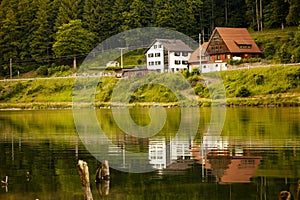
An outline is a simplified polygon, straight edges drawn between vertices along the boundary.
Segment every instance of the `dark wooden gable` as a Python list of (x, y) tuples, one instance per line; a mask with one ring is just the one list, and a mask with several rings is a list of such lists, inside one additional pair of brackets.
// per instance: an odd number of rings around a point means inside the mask
[(218, 32), (219, 31), (215, 30), (208, 45), (206, 54), (207, 52), (210, 55), (222, 54), (230, 52), (224, 41), (221, 36)]

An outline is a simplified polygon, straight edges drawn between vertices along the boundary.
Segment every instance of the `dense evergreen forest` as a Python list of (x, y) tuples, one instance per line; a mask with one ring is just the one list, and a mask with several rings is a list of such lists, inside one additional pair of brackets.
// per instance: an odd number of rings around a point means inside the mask
[[(260, 31), (271, 28), (284, 28), (288, 26), (298, 26), (300, 17), (300, 0), (112, 0), (27, 0), (0, 0), (0, 76), (9, 76), (9, 64), (13, 63), (13, 73), (22, 73), (36, 69), (42, 66), (52, 67), (71, 64), (75, 55), (79, 61), (84, 58), (90, 50), (102, 41), (120, 32), (134, 28), (154, 26), (167, 28), (181, 32), (197, 40), (198, 34), (202, 33), (207, 41), (213, 29), (218, 26), (227, 27), (245, 27), (255, 31)], [(293, 55), (299, 59), (300, 34), (296, 34), (293, 40), (297, 42), (293, 50), (298, 49), (298, 55)], [(291, 55), (287, 55), (288, 61)]]

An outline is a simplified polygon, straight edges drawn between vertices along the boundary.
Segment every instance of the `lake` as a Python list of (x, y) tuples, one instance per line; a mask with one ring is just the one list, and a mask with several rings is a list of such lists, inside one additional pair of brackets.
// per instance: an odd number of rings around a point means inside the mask
[[(289, 190), (295, 198), (297, 190), (297, 182), (300, 177), (300, 108), (263, 108), (241, 107), (239, 108), (218, 108), (214, 111), (210, 108), (190, 108), (186, 110), (178, 108), (167, 108), (162, 113), (160, 109), (138, 108), (132, 108), (127, 111), (120, 109), (74, 110), (54, 110), (0, 111), (0, 178), (3, 182), (8, 175), (8, 185), (2, 184), (0, 190), (0, 199), (22, 199), (26, 200), (41, 199), (58, 199), (75, 200), (84, 199), (77, 167), (78, 158), (88, 162), (91, 184), (91, 188), (94, 199), (197, 199), (223, 200), (236, 199), (277, 199), (281, 190)], [(98, 184), (94, 183), (96, 171), (102, 159), (109, 160), (111, 177), (109, 182)]]

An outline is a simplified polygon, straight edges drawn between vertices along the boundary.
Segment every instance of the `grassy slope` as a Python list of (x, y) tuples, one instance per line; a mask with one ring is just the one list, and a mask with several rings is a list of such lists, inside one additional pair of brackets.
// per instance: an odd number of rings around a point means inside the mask
[[(300, 66), (290, 66), (288, 67), (280, 67), (260, 68), (247, 70), (227, 71), (221, 73), (226, 91), (226, 95), (228, 104), (262, 105), (268, 104), (289, 105), (298, 105), (300, 94)], [(34, 108), (57, 107), (71, 107), (72, 103), (72, 98), (73, 86), (75, 82), (74, 78), (68, 79), (42, 79), (31, 81), (12, 81), (0, 82), (0, 101), (2, 108), (7, 107)], [(160, 85), (154, 85), (150, 86), (145, 86), (135, 92), (131, 99), (133, 103), (140, 102), (150, 102), (171, 103), (176, 99), (172, 93), (167, 89)], [(110, 77), (100, 78), (95, 98), (98, 105), (102, 105), (103, 102), (108, 103), (115, 85), (118, 80)], [(196, 75), (188, 78), (202, 102), (210, 102), (209, 98), (210, 94), (203, 84), (202, 77)], [(248, 97), (237, 97), (242, 87), (250, 92)]]
[[(300, 66), (295, 67), (276, 67), (245, 70), (221, 72), (226, 90), (226, 95), (228, 104), (241, 105), (239, 104), (258, 105), (274, 104), (287, 105), (298, 105), (300, 94), (299, 77), (293, 80), (287, 75), (298, 73)], [(0, 82), (0, 107), (40, 108), (49, 107), (72, 107), (72, 92), (75, 79), (54, 79), (27, 81), (11, 82)], [(134, 102), (160, 102), (169, 103), (174, 101), (174, 96), (167, 89), (160, 86), (145, 86), (134, 94), (131, 100)], [(293, 32), (297, 31), (297, 27), (291, 27), (291, 28), (268, 30), (261, 32), (252, 32), (251, 34), (256, 41), (263, 47), (265, 42), (276, 40), (281, 43), (288, 39)], [(104, 78), (98, 86), (95, 99), (99, 106), (103, 102), (109, 102), (111, 93), (117, 80), (113, 78)], [(200, 100), (209, 104), (209, 93), (207, 88), (202, 84), (201, 77), (194, 76), (188, 78)], [(139, 65), (138, 61), (144, 64), (145, 58), (142, 48), (124, 55), (124, 66)], [(250, 96), (246, 98), (239, 98), (237, 94), (242, 86), (249, 91)]]

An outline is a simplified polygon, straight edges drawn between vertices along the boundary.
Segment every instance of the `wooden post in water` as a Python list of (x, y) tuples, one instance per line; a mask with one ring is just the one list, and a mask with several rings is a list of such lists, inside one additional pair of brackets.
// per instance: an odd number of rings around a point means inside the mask
[(298, 200), (300, 200), (300, 180), (298, 180), (297, 190), (296, 197), (295, 199)]
[(82, 188), (84, 195), (84, 200), (93, 200), (92, 192), (91, 191), (90, 187), (89, 172), (88, 168), (87, 163), (82, 160), (78, 160), (78, 170), (82, 186)]
[(279, 200), (291, 200), (291, 195), (289, 191), (281, 191), (280, 193)]
[(98, 193), (102, 199), (105, 196), (109, 195), (110, 176), (109, 165), (107, 160), (103, 160), (100, 165), (98, 169), (97, 168), (96, 177), (96, 184)]
[(103, 160), (102, 162), (101, 160), (101, 163), (98, 169), (97, 168), (96, 177), (96, 182), (98, 182), (98, 183), (103, 180), (107, 180), (106, 181), (110, 180), (110, 176), (109, 165), (107, 160)]

